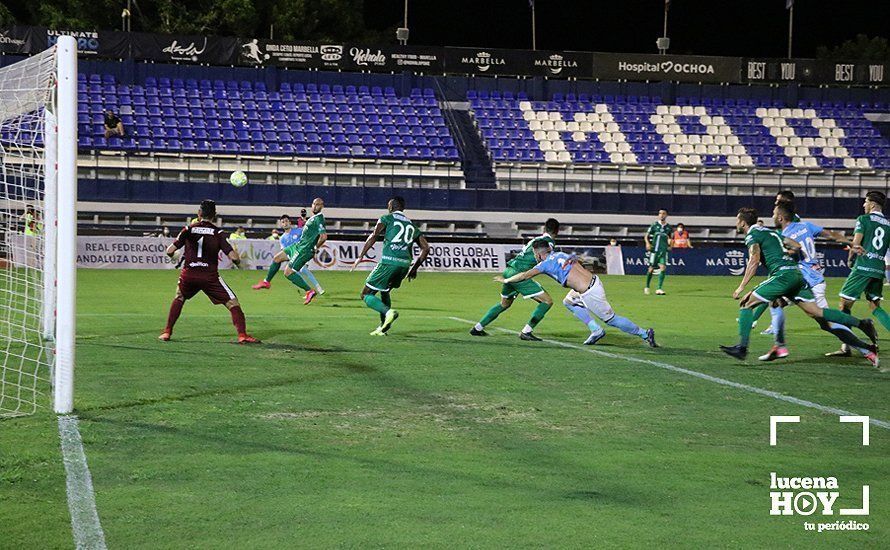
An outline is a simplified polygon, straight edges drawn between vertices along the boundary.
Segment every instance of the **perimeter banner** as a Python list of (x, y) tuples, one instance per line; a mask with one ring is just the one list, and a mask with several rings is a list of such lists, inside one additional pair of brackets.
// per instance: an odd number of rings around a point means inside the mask
[[(725, 275), (742, 276), (747, 264), (747, 254), (743, 248), (714, 248), (673, 249), (669, 254), (667, 265), (668, 273), (679, 275)], [(849, 273), (846, 250), (830, 248), (818, 251), (817, 255), (824, 269), (825, 277), (846, 277)], [(646, 252), (643, 247), (622, 247), (624, 272), (629, 275), (644, 275), (647, 269)], [(767, 275), (765, 269), (761, 266), (758, 271), (759, 276)]]
[[(81, 268), (132, 269), (174, 269), (174, 265), (166, 256), (165, 249), (172, 242), (171, 238), (82, 236), (78, 240), (77, 265)], [(437, 272), (501, 272), (505, 266), (505, 256), (509, 247), (501, 244), (431, 243), (431, 252), (422, 269)], [(314, 270), (347, 270), (351, 269), (362, 248), (364, 241), (328, 241), (317, 252), (309, 267)], [(280, 242), (272, 240), (245, 239), (229, 241), (242, 257), (241, 269), (264, 270), (270, 265), (274, 256), (280, 249)], [(372, 270), (382, 249), (382, 244), (378, 242), (357, 269)], [(220, 255), (220, 269), (228, 269), (233, 267), (229, 259)], [(415, 256), (420, 252), (415, 247)]]
[(147, 33), (131, 33), (130, 44), (132, 54), (134, 58), (164, 62), (177, 62), (196, 63), (216, 65), (231, 65), (235, 63), (240, 45), (238, 38), (190, 35), (162, 35)]
[(651, 54), (629, 54), (593, 53), (593, 76), (598, 79), (607, 80), (623, 79), (641, 81), (665, 81), (719, 83), (723, 82), (734, 83), (741, 82), (742, 59), (734, 57), (661, 55)]

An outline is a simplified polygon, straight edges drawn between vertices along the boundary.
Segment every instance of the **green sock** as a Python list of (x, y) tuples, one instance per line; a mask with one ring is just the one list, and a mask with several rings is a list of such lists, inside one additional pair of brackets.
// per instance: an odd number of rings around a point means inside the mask
[(268, 270), (267, 275), (265, 278), (265, 282), (271, 282), (272, 280), (280, 269), (281, 264), (273, 261)]
[(885, 329), (890, 330), (890, 315), (884, 310), (880, 307), (877, 307), (872, 313), (873, 316), (878, 319), (881, 324)]
[(651, 282), (652, 276), (653, 278), (653, 273), (647, 271), (646, 281), (645, 288), (649, 288)]
[(770, 304), (766, 303), (759, 303), (753, 310), (753, 321), (757, 321), (768, 308)]
[(506, 308), (502, 307), (501, 304), (496, 304), (489, 309), (484, 316), (480, 321), (480, 323), (483, 327), (486, 326), (492, 322), (504, 311), (506, 311)]
[(295, 285), (300, 288), (308, 292), (310, 289), (309, 285), (303, 280), (299, 273), (296, 271), (285, 277)]
[[(380, 292), (380, 301), (385, 305), (387, 309), (391, 309), (391, 300), (389, 292)], [(381, 325), (385, 320), (385, 313), (381, 313), (380, 315)]]
[(382, 315), (383, 317), (390, 308), (379, 298), (375, 295), (371, 294), (366, 294), (363, 299), (364, 303), (370, 308), (376, 311)]
[(664, 281), (666, 277), (666, 268), (665, 268), (663, 269), (662, 269), (659, 275), (658, 282), (658, 289), (662, 289)]
[(754, 319), (754, 315), (752, 310), (747, 308), (742, 308), (739, 312), (738, 324), (740, 341), (739, 339), (739, 346), (748, 347), (750, 335)]
[(823, 318), (827, 321), (836, 323), (851, 327), (858, 327), (860, 320), (850, 315), (835, 309), (825, 308), (823, 311)]
[(543, 303), (539, 303), (533, 312), (528, 324), (531, 328), (535, 328), (537, 324), (541, 321), (552, 306), (552, 304), (545, 303), (541, 302)]

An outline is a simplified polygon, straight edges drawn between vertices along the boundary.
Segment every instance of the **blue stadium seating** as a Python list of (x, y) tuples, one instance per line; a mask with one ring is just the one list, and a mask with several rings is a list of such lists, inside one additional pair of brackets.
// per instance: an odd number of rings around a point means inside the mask
[[(147, 77), (142, 85), (118, 85), (111, 75), (81, 74), (78, 86), (79, 120), (79, 146), (83, 149), (98, 149), (140, 152), (185, 152), (248, 155), (277, 155), (343, 158), (382, 158), (428, 160), (452, 162), (460, 159), (432, 89), (413, 89), (408, 97), (398, 97), (393, 88), (292, 84), (284, 83), (279, 91), (268, 91), (264, 82), (156, 78)], [(127, 131), (127, 137), (104, 139), (103, 112), (106, 108), (119, 112)]]
[(522, 93), (472, 92), (468, 96), (477, 125), (494, 162), (538, 162), (588, 164), (793, 169), (890, 169), (890, 144), (863, 114), (867, 112), (887, 112), (887, 104), (803, 101), (794, 108), (788, 108), (780, 102), (749, 100), (690, 99), (678, 98), (675, 105), (663, 105), (659, 97), (564, 95), (555, 93), (551, 101), (529, 101)]

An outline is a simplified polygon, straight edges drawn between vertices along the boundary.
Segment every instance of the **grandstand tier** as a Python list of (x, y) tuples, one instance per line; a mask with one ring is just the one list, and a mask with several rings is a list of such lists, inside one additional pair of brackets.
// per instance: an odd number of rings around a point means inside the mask
[(555, 96), (549, 101), (529, 101), (524, 95), (494, 93), (471, 97), (470, 104), (477, 124), (494, 161), (582, 163), (624, 165), (785, 169), (890, 169), (890, 145), (864, 114), (884, 109), (883, 104), (849, 105), (842, 103), (803, 101), (793, 107), (769, 100), (677, 99), (677, 104), (663, 104), (658, 97), (616, 96)]
[[(879, 126), (887, 121), (889, 108), (885, 102), (801, 99), (791, 102), (773, 98), (677, 97), (668, 102), (658, 95), (589, 94), (553, 92), (545, 100), (533, 99), (525, 92), (470, 90), (458, 92), (432, 78), (417, 80), (412, 88), (349, 83), (354, 81), (268, 83), (268, 79), (236, 79), (145, 76), (136, 83), (123, 83), (115, 74), (95, 73), (82, 74), (78, 85), (80, 148), (86, 152), (220, 156), (296, 157), (314, 159), (387, 160), (477, 164), (472, 145), (480, 142), (489, 165), (516, 163), (579, 166), (788, 171), (882, 171), (890, 168), (890, 143)], [(120, 114), (128, 134), (124, 137), (104, 137), (103, 112), (108, 108)], [(467, 110), (474, 123), (468, 136), (453, 114)]]
[[(432, 89), (413, 89), (407, 97), (397, 97), (393, 88), (283, 83), (278, 90), (267, 90), (264, 82), (149, 77), (140, 85), (118, 84), (112, 75), (81, 75), (78, 87), (79, 119), (79, 146), (85, 149), (151, 152), (219, 153), (257, 155), (299, 155), (321, 157), (390, 158), (453, 161), (458, 159), (458, 153)], [(108, 108), (119, 114), (128, 133), (125, 137), (104, 138), (103, 114)]]

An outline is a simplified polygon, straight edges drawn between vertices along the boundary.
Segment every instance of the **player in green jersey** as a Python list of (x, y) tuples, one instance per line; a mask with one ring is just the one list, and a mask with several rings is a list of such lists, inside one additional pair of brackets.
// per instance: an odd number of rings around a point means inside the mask
[[(814, 295), (802, 276), (796, 260), (789, 255), (786, 248), (796, 252), (800, 247), (799, 243), (783, 236), (778, 232), (757, 225), (757, 212), (752, 208), (741, 208), (737, 216), (737, 232), (745, 234), (745, 243), (749, 251), (748, 263), (741, 283), (733, 293), (733, 299), (741, 299), (738, 321), (740, 341), (735, 346), (719, 346), (722, 351), (741, 360), (746, 357), (751, 330), (754, 320), (762, 314), (770, 302), (780, 299), (792, 300), (810, 317), (853, 327), (858, 327), (875, 343), (877, 339), (874, 323), (867, 319), (860, 320), (838, 310), (819, 307), (815, 302)], [(770, 275), (752, 291), (744, 295), (745, 288), (754, 276), (762, 260)]]
[[(520, 282), (503, 284), (501, 291), (501, 301), (490, 308), (480, 321), (469, 331), (472, 336), (488, 336), (484, 328), (493, 321), (502, 313), (511, 307), (516, 297), (521, 294), (525, 299), (532, 299), (538, 303), (529, 320), (520, 333), (520, 339), (530, 341), (542, 340), (533, 334), (534, 329), (553, 305), (553, 301), (551, 297), (538, 282), (531, 280), (526, 280)], [(507, 267), (502, 274), (505, 279), (517, 274), (530, 270), (538, 263), (535, 257), (533, 247), (537, 241), (546, 241), (551, 247), (555, 247), (555, 239), (559, 231), (559, 223), (556, 219), (550, 218), (545, 222), (543, 234), (530, 240), (523, 248), (518, 255), (508, 262)]]
[[(388, 214), (380, 217), (372, 233), (366, 241), (352, 269), (355, 269), (382, 235), (384, 241), (383, 250), (377, 265), (367, 278), (360, 297), (367, 306), (380, 314), (380, 324), (370, 335), (384, 336), (399, 315), (391, 306), (390, 292), (394, 289), (399, 288), (403, 279), (413, 280), (417, 275), (418, 268), (426, 260), (430, 250), (429, 244), (416, 225), (404, 214), (405, 200), (397, 195), (388, 202)], [(413, 250), (415, 242), (422, 251), (412, 266)], [(380, 297), (375, 296), (379, 291)]]
[(286, 278), (296, 286), (306, 291), (304, 304), (308, 305), (318, 293), (306, 282), (299, 272), (314, 256), (317, 249), (324, 245), (327, 239), (325, 219), (322, 213), (324, 202), (322, 198), (315, 198), (311, 206), (312, 215), (305, 223), (300, 239), (287, 254), (289, 260), (284, 272)]
[(655, 270), (660, 268), (656, 295), (664, 295), (663, 285), (666, 277), (666, 267), (668, 259), (669, 250), (672, 245), (673, 228), (666, 222), (668, 213), (664, 208), (658, 211), (658, 219), (650, 225), (644, 237), (647, 253), (647, 262), (648, 266), (644, 294), (649, 295), (649, 287)]
[[(890, 221), (882, 214), (887, 195), (879, 191), (871, 191), (866, 194), (863, 204), (864, 215), (857, 217), (851, 250), (856, 257), (850, 273), (839, 294), (841, 310), (847, 313), (851, 311), (854, 303), (864, 294), (875, 317), (885, 329), (890, 330), (890, 316), (880, 305), (882, 298), (885, 262), (884, 258), (890, 248)], [(850, 350), (846, 347), (830, 355), (850, 356)], [(881, 372), (887, 372), (885, 367)]]

